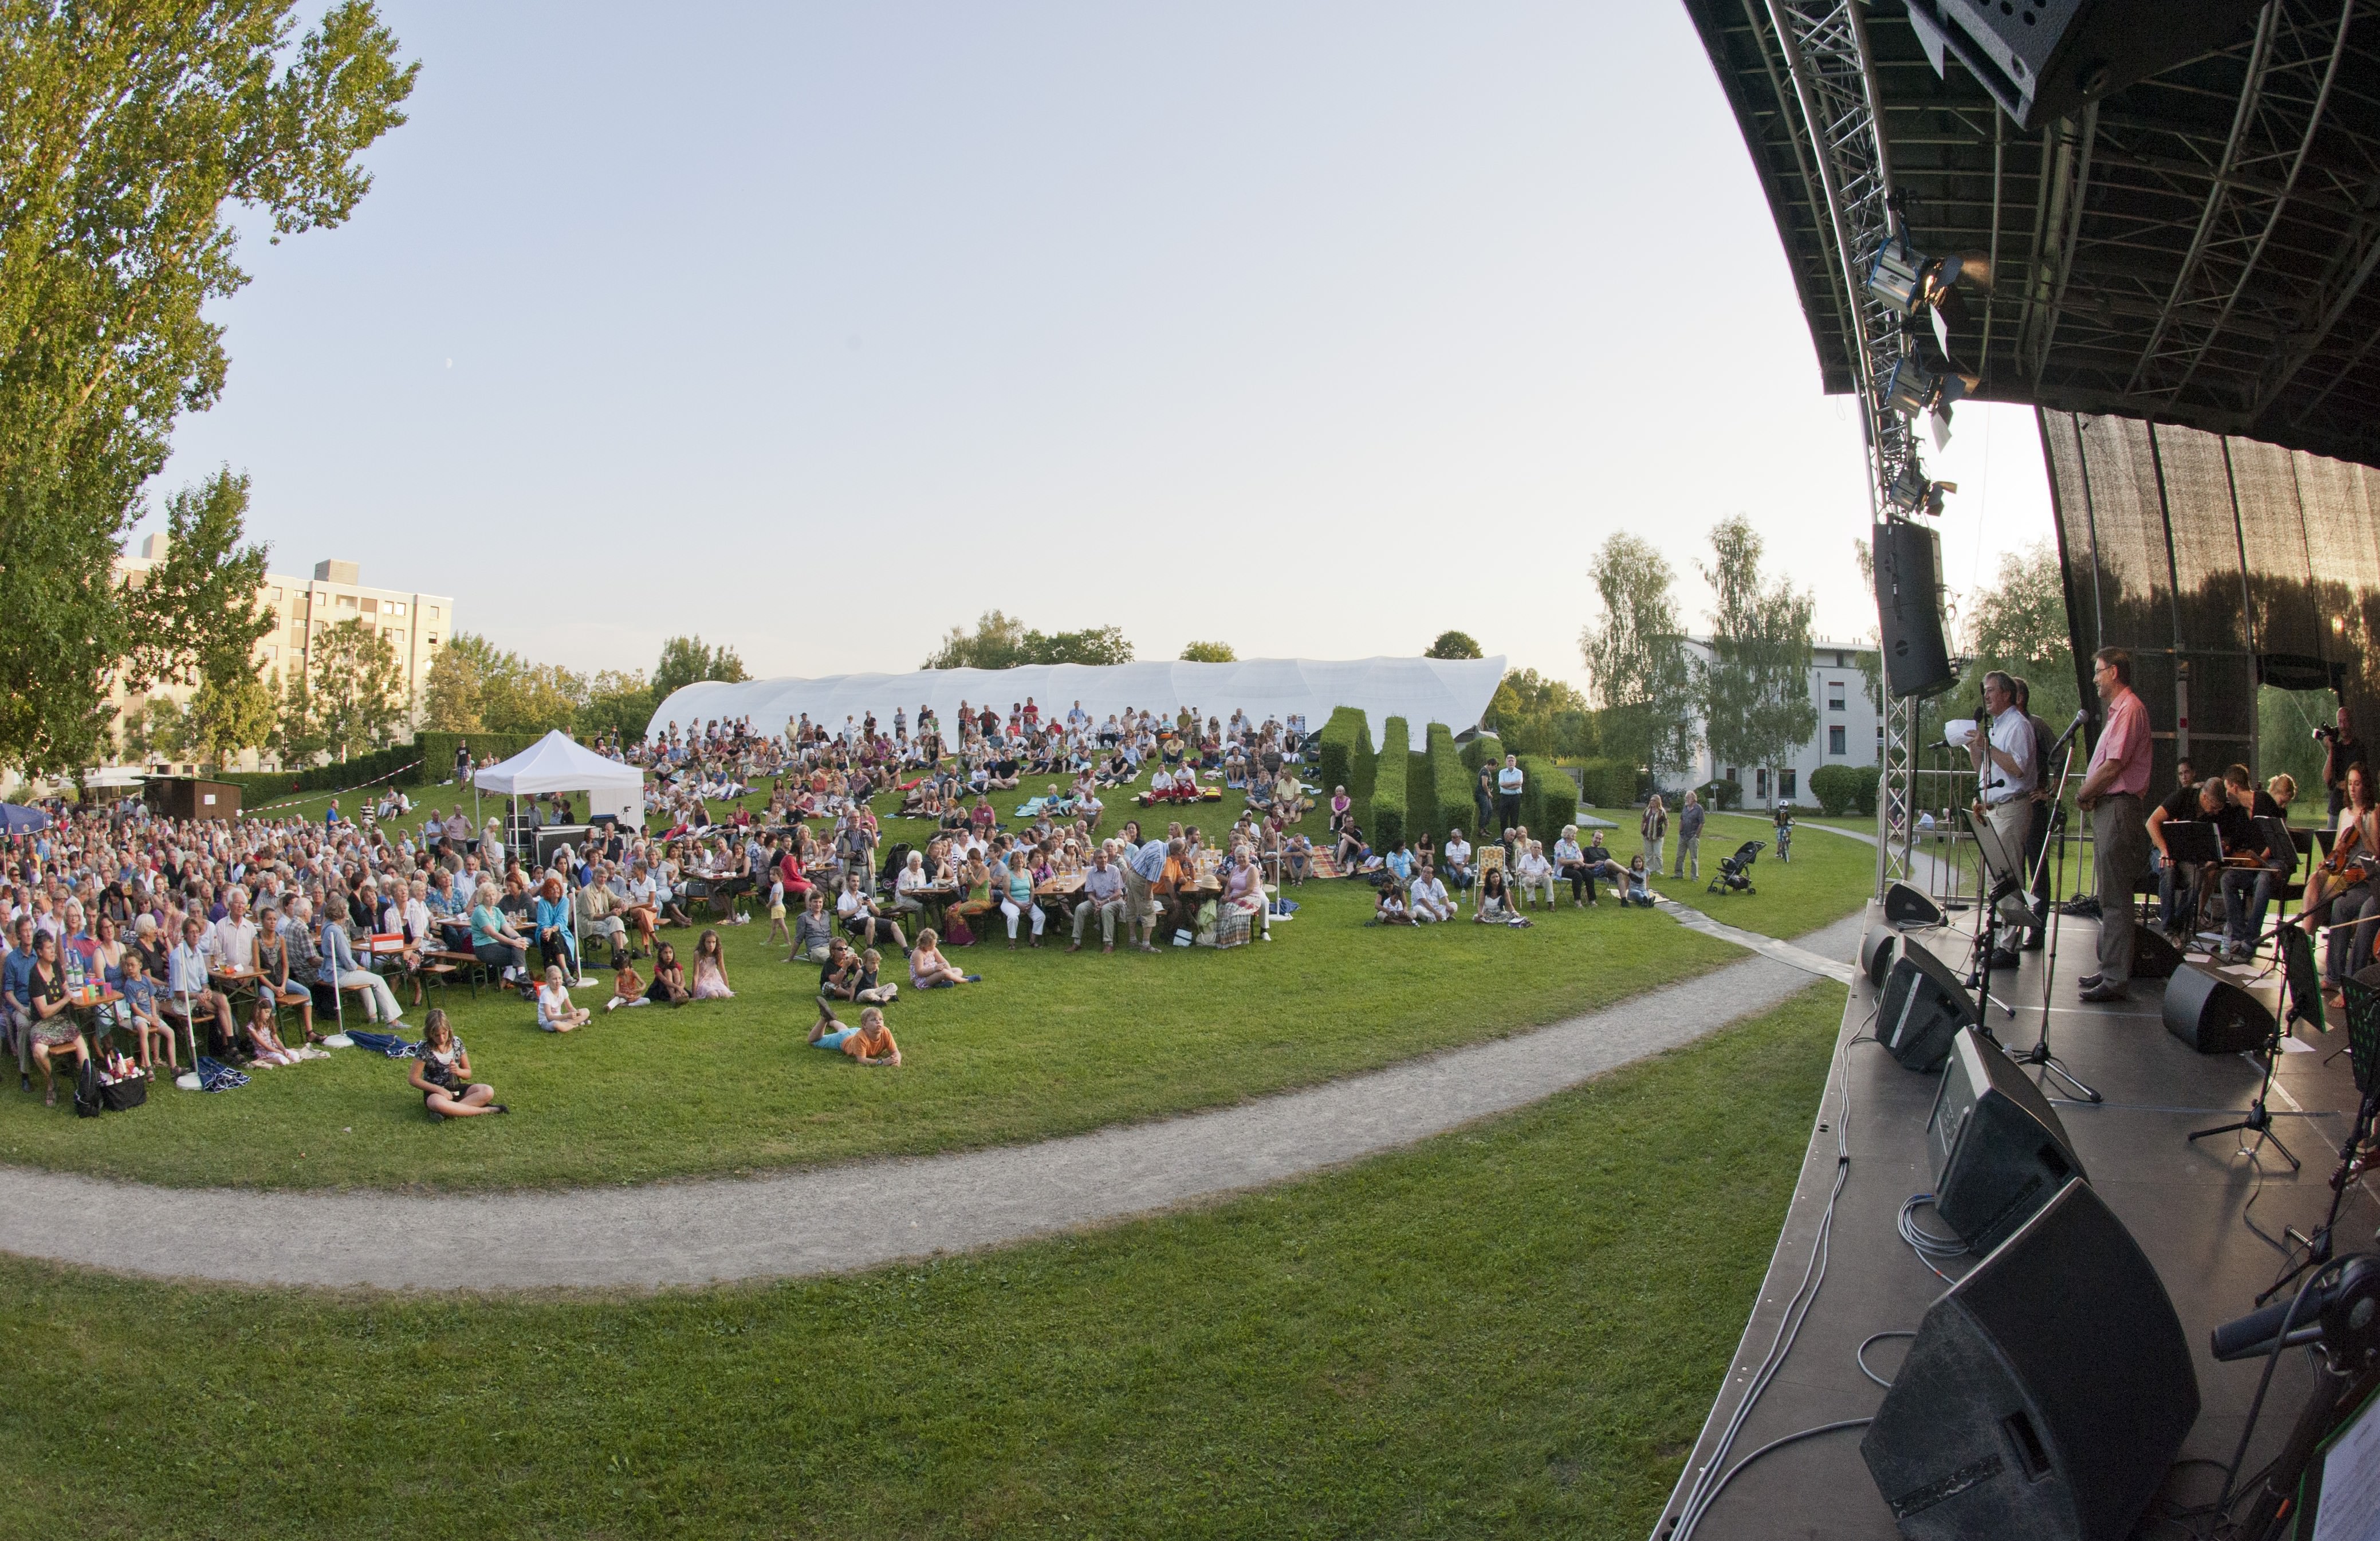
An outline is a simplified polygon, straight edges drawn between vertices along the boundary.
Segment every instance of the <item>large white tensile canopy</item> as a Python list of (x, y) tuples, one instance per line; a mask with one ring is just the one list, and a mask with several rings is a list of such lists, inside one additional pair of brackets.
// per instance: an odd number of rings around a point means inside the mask
[(613, 814), (633, 827), (641, 827), (644, 815), (643, 770), (603, 757), (577, 743), (560, 730), (553, 730), (534, 745), (512, 758), (476, 772), (474, 783), (479, 792), (502, 795), (533, 795), (555, 792), (585, 792), (590, 796), (589, 815)]
[(1030, 665), (1004, 670), (963, 669), (692, 684), (674, 691), (654, 712), (646, 736), (658, 737), (674, 723), (684, 732), (713, 720), (748, 719), (754, 732), (774, 734), (803, 714), (832, 733), (872, 711), (888, 734), (895, 709), (914, 716), (921, 704), (929, 704), (955, 739), (955, 712), (963, 700), (978, 710), (987, 704), (1003, 715), (1030, 697), (1047, 718), (1061, 717), (1078, 700), (1096, 722), (1131, 707), (1170, 716), (1184, 705), (1225, 721), (1238, 709), (1258, 721), (1298, 714), (1318, 733), (1334, 709), (1346, 705), (1365, 711), (1377, 746), (1389, 716), (1406, 718), (1417, 747), (1426, 723), (1441, 722), (1459, 733), (1476, 724), (1504, 676), (1504, 658), (1476, 660), (1383, 657), (1352, 661), (1257, 660), (1224, 663), (1158, 661), (1106, 665)]

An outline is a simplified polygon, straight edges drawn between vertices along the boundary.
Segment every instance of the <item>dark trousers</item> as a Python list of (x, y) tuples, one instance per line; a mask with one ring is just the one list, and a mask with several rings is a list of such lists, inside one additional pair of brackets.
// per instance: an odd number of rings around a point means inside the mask
[(1514, 829), (1520, 827), (1522, 820), (1522, 800), (1519, 795), (1500, 794), (1499, 807), (1502, 828)]

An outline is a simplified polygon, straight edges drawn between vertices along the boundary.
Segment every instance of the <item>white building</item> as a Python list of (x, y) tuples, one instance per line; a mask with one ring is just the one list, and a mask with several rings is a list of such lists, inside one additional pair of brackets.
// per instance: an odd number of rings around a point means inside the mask
[[(417, 721), (429, 672), (440, 648), (454, 634), (452, 597), (362, 586), (358, 563), (329, 559), (317, 564), (311, 579), (268, 572), (256, 595), (273, 625), (257, 642), (252, 655), (259, 676), (287, 678), (308, 673), (313, 647), (327, 628), (351, 619), (383, 637), (394, 649)], [(165, 554), (166, 536), (153, 533), (143, 540), (138, 555), (119, 555), (115, 564), (116, 581), (137, 585)], [(193, 681), (163, 682), (138, 698), (115, 688), (110, 698), (121, 713), (161, 695), (186, 708), (196, 688)], [(253, 769), (256, 757), (252, 750), (241, 758)]]
[[(1883, 722), (1868, 688), (1863, 660), (1876, 660), (1878, 650), (1871, 645), (1820, 639), (1814, 643), (1809, 682), (1810, 696), (1818, 714), (1815, 734), (1783, 767), (1745, 767), (1715, 763), (1698, 728), (1696, 757), (1690, 784), (1699, 785), (1714, 779), (1732, 779), (1740, 784), (1746, 807), (1769, 805), (1773, 771), (1777, 801), (1815, 806), (1817, 800), (1809, 789), (1810, 774), (1824, 765), (1839, 764), (1855, 767), (1882, 764)], [(1687, 643), (1700, 663), (1713, 659), (1709, 638), (1689, 638)]]

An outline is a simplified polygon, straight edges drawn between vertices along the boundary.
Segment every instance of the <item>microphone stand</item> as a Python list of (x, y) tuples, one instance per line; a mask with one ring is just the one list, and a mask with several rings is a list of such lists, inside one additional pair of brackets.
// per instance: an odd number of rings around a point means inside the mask
[[(2056, 893), (2062, 888), (2065, 848), (2062, 825), (2064, 818), (2063, 795), (2070, 774), (2072, 738), (2084, 718), (2080, 712), (2050, 754), (2061, 757), (2061, 770), (2046, 811), (2055, 827), (2050, 832), (2057, 837), (2058, 855), (2047, 919), (2049, 935), (2043, 973), (2040, 1031), (2035, 1046), (2014, 1056), (2014, 1063), (2040, 1069), (2044, 1084), (2053, 1074), (2086, 1102), (2103, 1103), (2103, 1094), (2080, 1080), (2049, 1046), (2052, 990), (2062, 929), (2062, 906), (2054, 901)], [(2046, 841), (2031, 877), (2037, 882), (2040, 864), (2049, 859)]]

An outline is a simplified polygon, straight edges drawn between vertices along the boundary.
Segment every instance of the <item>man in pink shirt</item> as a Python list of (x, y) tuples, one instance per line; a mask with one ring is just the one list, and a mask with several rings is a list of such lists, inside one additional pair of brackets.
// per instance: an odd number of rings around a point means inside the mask
[(2133, 959), (2135, 919), (2134, 894), (2146, 872), (2149, 843), (2142, 803), (2151, 774), (2152, 735), (2146, 707), (2131, 687), (2131, 661), (2128, 650), (2110, 647), (2095, 652), (2094, 680), (2104, 709), (2104, 721), (2085, 778), (2076, 796), (2080, 807), (2093, 815), (2095, 887), (2102, 905), (2098, 972), (2079, 980), (2085, 1001), (2126, 1001)]

